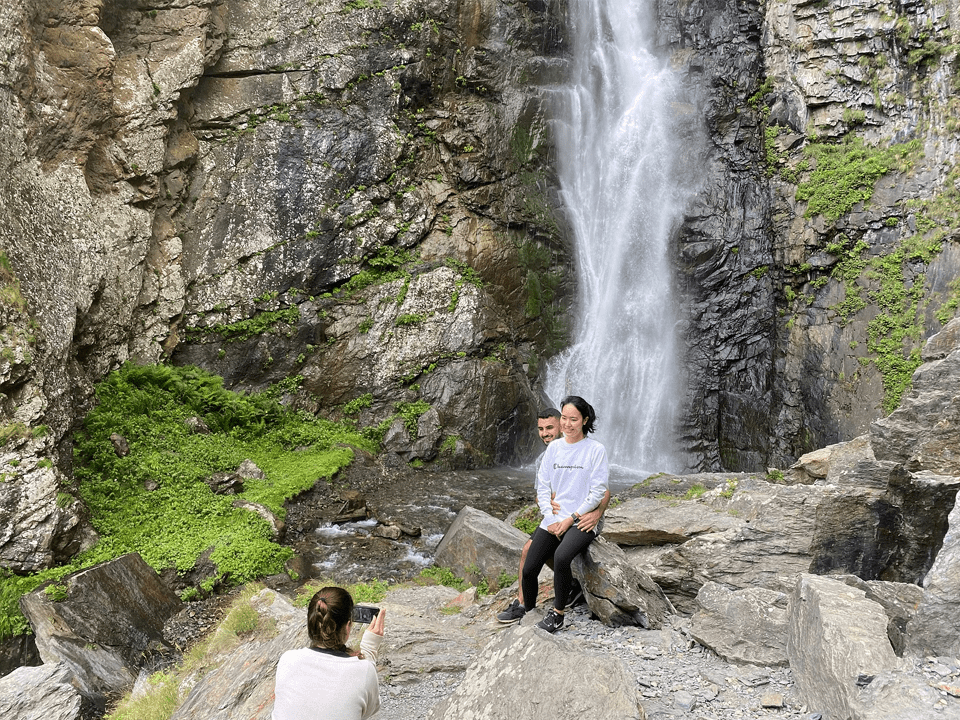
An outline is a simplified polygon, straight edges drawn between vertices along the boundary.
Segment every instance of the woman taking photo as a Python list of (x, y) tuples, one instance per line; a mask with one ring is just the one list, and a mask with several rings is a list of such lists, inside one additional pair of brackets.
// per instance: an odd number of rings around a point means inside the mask
[[(571, 562), (596, 536), (596, 530), (582, 531), (577, 525), (580, 515), (597, 508), (608, 487), (608, 465), (604, 446), (586, 436), (595, 430), (596, 420), (594, 409), (580, 396), (568, 396), (561, 401), (560, 426), (563, 436), (548, 444), (537, 474), (537, 489), (538, 505), (545, 518), (534, 533), (521, 578), (525, 612), (536, 607), (539, 573), (548, 558), (553, 557), (554, 581), (554, 606), (537, 626), (552, 633), (560, 629), (564, 621), (564, 611), (572, 584)], [(560, 509), (556, 512), (551, 505), (551, 493)]]
[(354, 600), (344, 588), (330, 586), (323, 588), (313, 596), (308, 606), (307, 623), (310, 647), (284, 652), (277, 665), (273, 720), (365, 720), (376, 713), (380, 705), (376, 666), (377, 654), (383, 639), (385, 611), (381, 610), (374, 618), (361, 640), (359, 653), (351, 653), (346, 646), (353, 624)]

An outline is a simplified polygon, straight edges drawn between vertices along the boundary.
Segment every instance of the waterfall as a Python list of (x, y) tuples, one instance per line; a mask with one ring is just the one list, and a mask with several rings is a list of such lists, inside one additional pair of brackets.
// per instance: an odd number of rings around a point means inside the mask
[(678, 470), (673, 439), (676, 410), (682, 397), (675, 333), (677, 315), (667, 246), (681, 216), (683, 193), (676, 172), (679, 142), (673, 129), (672, 103), (680, 86), (664, 60), (654, 55), (655, 17), (653, 0), (570, 0), (568, 21), (573, 53), (570, 80), (559, 92), (555, 128), (561, 196), (574, 238), (579, 293), (572, 346), (548, 363), (546, 391), (555, 403), (568, 393), (582, 396), (595, 407), (598, 417), (597, 439), (605, 444), (612, 464), (645, 472)]

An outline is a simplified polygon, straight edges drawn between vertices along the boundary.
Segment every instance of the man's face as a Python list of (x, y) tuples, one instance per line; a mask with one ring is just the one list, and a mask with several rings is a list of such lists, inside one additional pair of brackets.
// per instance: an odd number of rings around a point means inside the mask
[(544, 444), (548, 444), (559, 436), (560, 433), (559, 418), (549, 417), (551, 418), (538, 419), (538, 433)]

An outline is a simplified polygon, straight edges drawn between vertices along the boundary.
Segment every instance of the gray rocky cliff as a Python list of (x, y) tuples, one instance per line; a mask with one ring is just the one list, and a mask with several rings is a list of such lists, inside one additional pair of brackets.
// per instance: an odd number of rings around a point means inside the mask
[[(4, 333), (0, 377), (3, 434), (0, 541), (3, 566), (23, 572), (51, 565), (89, 545), (93, 538), (72, 487), (70, 432), (91, 405), (94, 384), (125, 360), (195, 363), (224, 376), (230, 387), (259, 390), (283, 380), (288, 402), (337, 418), (353, 412), (362, 424), (388, 426), (388, 447), (406, 460), (433, 460), (442, 449), (449, 462), (465, 465), (516, 462), (534, 452), (529, 428), (540, 402), (535, 382), (541, 358), (563, 342), (562, 310), (566, 257), (551, 193), (543, 86), (557, 77), (560, 19), (549, 5), (494, 2), (191, 2), (125, 3), (33, 0), (0, 9), (0, 169), (6, 181), (0, 195)], [(412, 423), (390, 422), (403, 407), (415, 416)]]
[[(0, 474), (0, 563), (21, 572), (51, 565), (92, 542), (72, 483), (69, 433), (90, 406), (94, 384), (126, 359), (199, 364), (242, 390), (283, 383), (287, 401), (309, 411), (385, 428), (385, 447), (405, 461), (443, 459), (461, 465), (516, 462), (534, 453), (529, 427), (539, 402), (542, 362), (566, 342), (564, 312), (574, 291), (563, 215), (552, 170), (550, 87), (564, 78), (564, 2), (492, 0), (99, 2), (30, 0), (0, 8), (0, 234), (3, 332), (0, 351)], [(675, 263), (683, 304), (687, 380), (680, 433), (689, 468), (742, 470), (787, 464), (808, 450), (856, 436), (895, 406), (920, 360), (919, 347), (954, 311), (958, 302), (956, 157), (957, 13), (947, 2), (679, 3), (659, 2), (659, 49), (685, 81), (684, 165), (699, 184), (675, 241)], [(396, 419), (402, 407), (417, 415), (411, 423)]]
[(782, 463), (815, 448), (862, 434), (872, 421), (894, 409), (920, 360), (920, 346), (955, 313), (960, 255), (957, 250), (956, 111), (958, 18), (955, 3), (795, 2), (660, 4), (661, 44), (690, 86), (691, 103), (703, 118), (708, 138), (698, 162), (703, 182), (678, 236), (677, 257), (680, 285), (686, 297), (689, 382), (682, 433), (694, 467), (750, 470)]

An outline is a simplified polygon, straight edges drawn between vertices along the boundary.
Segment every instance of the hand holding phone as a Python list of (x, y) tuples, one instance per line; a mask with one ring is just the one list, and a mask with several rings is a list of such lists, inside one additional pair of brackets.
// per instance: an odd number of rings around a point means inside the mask
[(355, 605), (353, 610), (352, 619), (354, 623), (371, 623), (375, 617), (379, 614), (381, 608), (359, 605)]

